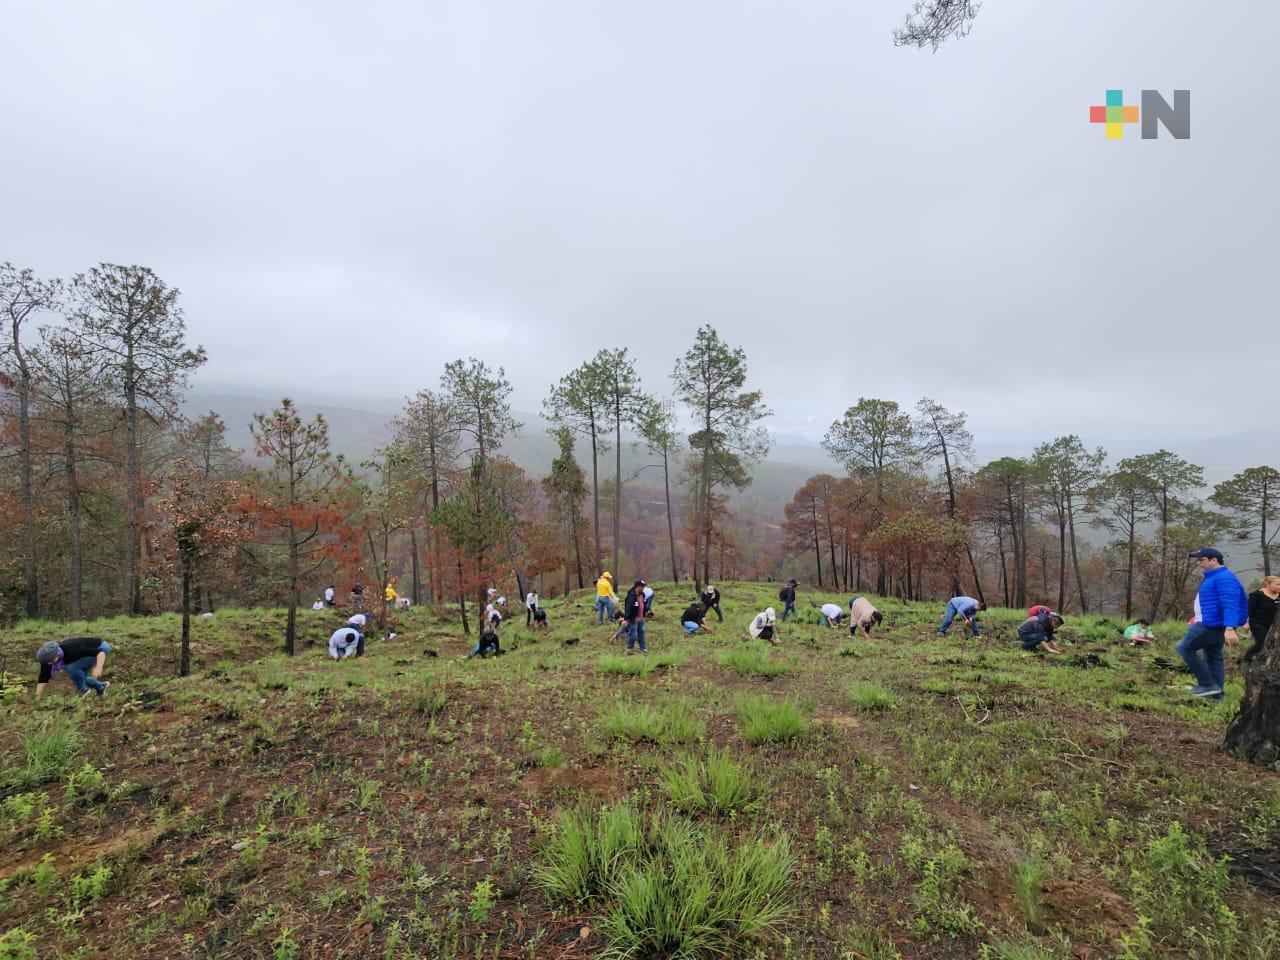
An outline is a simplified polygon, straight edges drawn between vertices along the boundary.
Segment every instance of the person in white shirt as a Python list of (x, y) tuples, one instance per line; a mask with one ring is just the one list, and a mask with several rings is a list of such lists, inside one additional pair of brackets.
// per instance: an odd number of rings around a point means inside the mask
[(336, 595), (334, 586), (331, 585), (326, 587), (323, 594), (323, 598), (326, 605), (331, 607), (335, 605), (335, 599)]
[(821, 617), (820, 622), (831, 628), (838, 628), (843, 613), (842, 609), (838, 604), (832, 603), (826, 603), (821, 606)]
[(756, 639), (762, 639), (771, 644), (776, 645), (780, 644), (776, 623), (776, 611), (770, 606), (754, 618), (749, 628), (750, 635)]
[(526, 597), (526, 609), (527, 613), (526, 622), (527, 627), (532, 625), (535, 613), (538, 609), (539, 597), (536, 591), (530, 591)]
[(328, 648), (330, 657), (335, 660), (340, 660), (354, 655), (361, 658), (364, 654), (364, 637), (361, 631), (351, 626), (344, 626), (332, 634)]
[(367, 624), (367, 615), (364, 613), (357, 613), (350, 616), (345, 624), (349, 627), (354, 627), (362, 632)]
[(323, 601), (321, 599), (317, 598), (310, 608), (314, 611), (318, 611), (323, 610), (325, 606)]
[(492, 629), (496, 630), (500, 624), (503, 618), (497, 604), (490, 603), (486, 606), (484, 614), (486, 623), (490, 625)]

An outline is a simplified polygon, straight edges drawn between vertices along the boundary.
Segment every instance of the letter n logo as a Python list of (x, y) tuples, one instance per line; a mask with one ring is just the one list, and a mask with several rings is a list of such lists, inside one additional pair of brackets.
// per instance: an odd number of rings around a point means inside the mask
[(1172, 108), (1158, 91), (1145, 89), (1141, 91), (1141, 139), (1158, 139), (1158, 125), (1162, 124), (1175, 139), (1190, 139), (1190, 90), (1174, 90), (1174, 103)]

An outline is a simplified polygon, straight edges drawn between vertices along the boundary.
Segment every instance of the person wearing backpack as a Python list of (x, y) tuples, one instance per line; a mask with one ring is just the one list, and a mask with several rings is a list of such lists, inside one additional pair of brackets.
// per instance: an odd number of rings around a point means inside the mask
[(782, 588), (779, 592), (779, 599), (784, 605), (781, 617), (781, 621), (785, 622), (790, 613), (796, 613), (795, 601), (797, 582), (795, 579), (791, 579)]

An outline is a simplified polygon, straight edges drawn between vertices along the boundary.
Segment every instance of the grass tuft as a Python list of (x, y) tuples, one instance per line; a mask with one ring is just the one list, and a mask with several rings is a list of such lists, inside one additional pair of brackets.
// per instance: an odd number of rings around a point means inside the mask
[(743, 698), (738, 704), (737, 710), (742, 723), (743, 734), (749, 743), (756, 745), (767, 742), (791, 742), (806, 731), (808, 724), (799, 705), (791, 699), (777, 701), (765, 695)]
[(686, 701), (674, 700), (666, 703), (660, 708), (632, 701), (618, 700), (603, 715), (601, 719), (604, 730), (611, 738), (629, 740), (634, 742), (645, 741), (657, 744), (683, 743), (702, 737), (705, 728)]
[(897, 698), (886, 688), (881, 684), (871, 681), (856, 681), (847, 687), (847, 692), (855, 708), (862, 711), (884, 710), (893, 707), (897, 702)]
[(25, 736), (23, 743), (26, 758), (25, 765), (12, 773), (9, 778), (12, 785), (19, 787), (33, 787), (49, 781), (64, 778), (80, 746), (80, 735), (70, 724), (45, 719)]
[(732, 844), (718, 832), (669, 814), (656, 814), (645, 820), (628, 804), (596, 813), (564, 813), (534, 872), (535, 880), (555, 898), (577, 902), (602, 901), (604, 914), (598, 928), (609, 944), (608, 955), (619, 957), (721, 957), (745, 955), (745, 945), (774, 933), (793, 913), (795, 858), (785, 837), (769, 842), (753, 836)]
[(791, 667), (787, 664), (774, 660), (763, 643), (758, 641), (754, 641), (742, 645), (721, 655), (718, 659), (720, 663), (742, 676), (774, 677), (784, 675), (791, 671)]
[(687, 754), (661, 771), (662, 789), (677, 808), (687, 813), (708, 812), (718, 814), (726, 814), (747, 809), (763, 791), (748, 771), (739, 764), (726, 752), (711, 750), (704, 761)]

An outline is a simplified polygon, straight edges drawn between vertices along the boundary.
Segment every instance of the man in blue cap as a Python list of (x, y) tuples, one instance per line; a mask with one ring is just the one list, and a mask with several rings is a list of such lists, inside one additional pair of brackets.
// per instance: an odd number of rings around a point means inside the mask
[(1195, 619), (1175, 648), (1195, 677), (1198, 684), (1187, 691), (1193, 696), (1224, 700), (1225, 668), (1223, 654), (1224, 643), (1234, 645), (1238, 640), (1236, 628), (1247, 622), (1247, 597), (1243, 586), (1233, 573), (1223, 565), (1223, 554), (1215, 548), (1205, 547), (1188, 554), (1189, 559), (1196, 559), (1204, 577), (1195, 600)]

